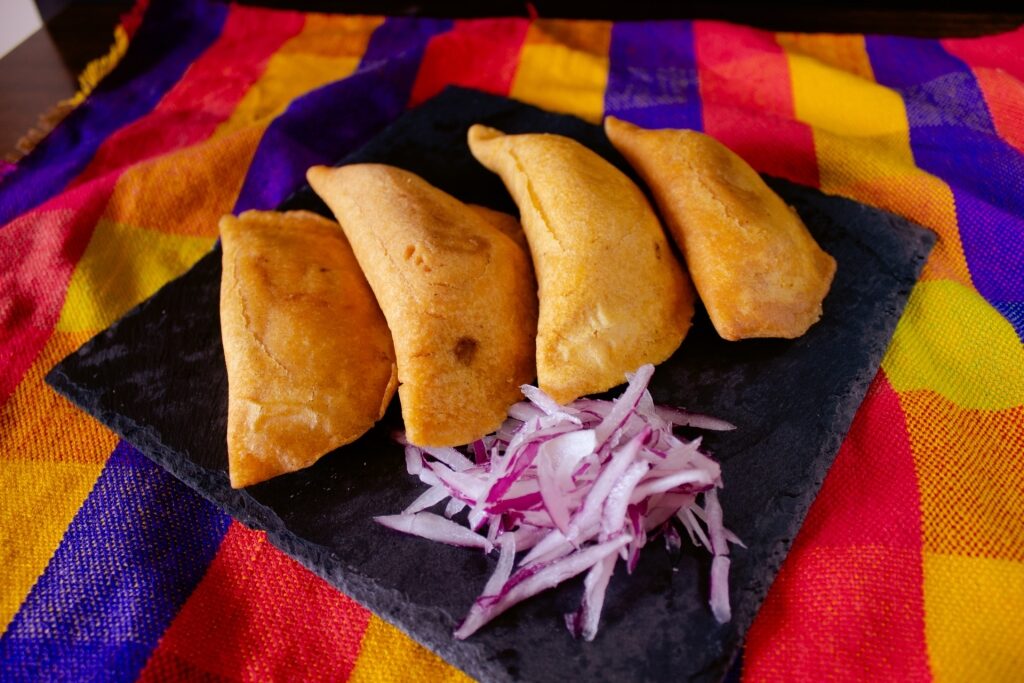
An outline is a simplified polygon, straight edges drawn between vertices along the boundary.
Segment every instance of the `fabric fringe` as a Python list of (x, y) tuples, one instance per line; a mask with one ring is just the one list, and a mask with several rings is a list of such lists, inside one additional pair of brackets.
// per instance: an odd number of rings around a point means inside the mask
[(107, 53), (89, 62), (78, 78), (78, 90), (73, 96), (58, 103), (51, 109), (40, 117), (37, 123), (21, 137), (14, 149), (5, 155), (4, 160), (11, 164), (15, 164), (30, 152), (72, 111), (83, 102), (86, 98), (117, 65), (125, 54), (129, 43), (129, 36), (123, 24), (119, 24), (114, 31), (114, 41)]

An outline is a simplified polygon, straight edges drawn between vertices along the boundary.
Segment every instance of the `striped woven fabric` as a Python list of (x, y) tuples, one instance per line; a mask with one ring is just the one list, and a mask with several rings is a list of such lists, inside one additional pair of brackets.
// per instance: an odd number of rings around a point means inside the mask
[(776, 34), (713, 21), (626, 23), (513, 19), (455, 20), (337, 16), (249, 8), (203, 0), (156, 0), (141, 4), (118, 29), (128, 48), (116, 67), (30, 155), (2, 173), (0, 205), (0, 678), (7, 680), (125, 680), (187, 677), (217, 680), (463, 680), (457, 671), (277, 551), (258, 533), (240, 526), (50, 390), (42, 379), (52, 365), (193, 263), (213, 245), (220, 214), (275, 206), (302, 182), (306, 167), (342, 158), (406, 110), (452, 84), (478, 88), (597, 122), (607, 113), (647, 126), (699, 128), (723, 141), (760, 170), (892, 211), (932, 228), (940, 237), (877, 376), (815, 504), (748, 637), (740, 675), (745, 679), (1005, 681), (1024, 669), (1024, 31), (972, 40), (926, 40), (884, 36)]

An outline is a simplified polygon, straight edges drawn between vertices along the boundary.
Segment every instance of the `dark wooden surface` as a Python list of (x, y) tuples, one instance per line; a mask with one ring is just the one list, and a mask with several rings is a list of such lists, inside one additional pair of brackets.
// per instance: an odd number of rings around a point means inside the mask
[[(1024, 24), (1024, 7), (1015, 13), (999, 12), (997, 4), (983, 1), (954, 9), (924, 11), (917, 9), (886, 9), (874, 3), (843, 3), (828, 6), (808, 7), (800, 3), (730, 2), (666, 2), (662, 0), (624, 0), (575, 3), (562, 0), (533, 0), (532, 9), (541, 17), (587, 17), (614, 19), (663, 18), (706, 18), (727, 20), (774, 30), (901, 34), (919, 36), (973, 36), (1007, 31)], [(112, 33), (120, 15), (132, 6), (131, 0), (78, 0), (59, 13), (50, 23), (0, 60), (0, 155), (8, 155), (23, 135), (60, 101), (73, 95), (77, 88), (77, 76), (89, 61), (105, 53), (112, 42)], [(397, 0), (358, 1), (344, 0), (258, 0), (246, 4), (293, 8), (379, 14), (420, 14), (440, 16), (523, 15), (530, 13), (525, 2), (514, 0), (495, 0), (485, 3), (468, 3), (451, 0), (412, 2)]]
[(106, 53), (113, 42), (113, 31), (121, 14), (132, 6), (130, 0), (74, 4), (66, 8), (38, 31), (0, 60), (0, 156), (8, 156), (25, 133), (38, 124), (40, 117), (46, 114), (60, 101), (70, 97), (76, 92), (78, 75), (90, 61)]

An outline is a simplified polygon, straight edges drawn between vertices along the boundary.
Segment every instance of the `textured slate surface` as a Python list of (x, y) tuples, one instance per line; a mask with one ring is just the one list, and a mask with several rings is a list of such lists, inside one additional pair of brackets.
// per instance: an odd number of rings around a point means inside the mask
[[(737, 431), (710, 436), (705, 441), (723, 463), (725, 521), (750, 547), (734, 551), (732, 569), (733, 621), (718, 626), (707, 607), (708, 557), (690, 547), (671, 559), (660, 543), (650, 545), (632, 577), (619, 568), (612, 581), (598, 637), (592, 644), (572, 640), (560, 616), (576, 607), (581, 588), (578, 580), (514, 609), (465, 643), (449, 635), (484, 583), (495, 561), (472, 551), (442, 546), (381, 529), (370, 520), (373, 514), (398, 512), (417, 495), (421, 485), (405, 473), (402, 452), (387, 436), (400, 425), (397, 400), (381, 424), (357, 442), (335, 452), (310, 469), (238, 492), (227, 486), (225, 445), (226, 381), (218, 318), (220, 251), (215, 249), (194, 267), (56, 367), (47, 378), (52, 385), (191, 486), (248, 525), (267, 530), (274, 544), (474, 677), (489, 681), (719, 680), (725, 674), (824, 477), (879, 364), (915, 280), (934, 241), (933, 234), (892, 215), (782, 181), (769, 182), (799, 212), (821, 245), (839, 261), (837, 279), (824, 305), (825, 315), (802, 339), (725, 342), (716, 337), (703, 311), (679, 351), (657, 369), (651, 388), (656, 401), (704, 411), (736, 423)], [(477, 120), (510, 132), (549, 131), (572, 136), (624, 167), (597, 126), (482, 93), (453, 89), (413, 111), (345, 161), (385, 161), (414, 171), (461, 199), (511, 211), (514, 207), (498, 180), (473, 161), (464, 142), (466, 128)], [(310, 191), (303, 189), (281, 207), (327, 211)]]

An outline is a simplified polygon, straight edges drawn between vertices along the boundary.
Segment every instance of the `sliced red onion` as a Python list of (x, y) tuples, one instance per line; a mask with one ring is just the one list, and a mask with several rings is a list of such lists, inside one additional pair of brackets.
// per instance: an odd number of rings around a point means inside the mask
[(549, 531), (546, 536), (538, 541), (524, 558), (520, 561), (520, 565), (528, 565), (535, 562), (542, 561), (549, 561), (554, 558), (560, 557), (572, 551), (573, 545), (560, 530)]
[(622, 530), (624, 524), (629, 522), (626, 511), (630, 501), (630, 497), (636, 488), (637, 484), (651, 467), (645, 462), (633, 462), (618, 479), (613, 486), (604, 504), (601, 520), (601, 530), (603, 537), (608, 538)]
[[(449, 519), (460, 512), (466, 507), (466, 503), (454, 497), (448, 501), (444, 511), (444, 516)], [(487, 539), (492, 541), (494, 539)]]
[(472, 443), (475, 464), (479, 465), (487, 462), (489, 458), (486, 445), (482, 439), (478, 439)]
[(503, 534), (500, 546), (500, 553), (497, 565), (494, 572), (483, 589), (481, 596), (498, 596), (502, 588), (509, 581), (514, 564), (517, 547), (515, 534)]
[(660, 527), (674, 516), (680, 507), (673, 507), (669, 505), (662, 505), (660, 506), (651, 507), (642, 520), (645, 531), (652, 531)]
[(422, 452), (417, 447), (410, 445), (406, 445), (404, 450), (407, 472), (411, 475), (418, 476), (423, 468), (423, 463)]
[(723, 554), (713, 558), (710, 579), (710, 598), (709, 603), (715, 619), (720, 623), (727, 623), (731, 618), (731, 609), (728, 588), (728, 576), (731, 559)]
[(502, 521), (500, 516), (491, 516), (486, 537), (489, 543), (494, 544), (501, 529)]
[(718, 500), (717, 492), (714, 488), (705, 493), (705, 521), (708, 527), (711, 544), (711, 549), (715, 555), (728, 555), (729, 552), (724, 533), (723, 516), (723, 511)]
[(436, 476), (432, 470), (423, 467), (417, 475), (421, 482), (429, 486), (434, 486), (443, 485), (440, 479)]
[(450, 496), (450, 495), (443, 485), (437, 485), (429, 488), (404, 510), (402, 514), (407, 515), (415, 513), (429, 508), (443, 501)]
[(465, 501), (475, 501), (486, 493), (483, 482), (472, 474), (465, 472), (457, 472), (444, 467), (438, 467), (431, 472), (456, 496)]
[(550, 416), (562, 418), (577, 425), (581, 424), (581, 420), (561, 406), (547, 394), (538, 388), (528, 385), (524, 385), (520, 387), (523, 395), (538, 408), (546, 414)]
[[(455, 635), (464, 639), (512, 605), (585, 571), (583, 599), (577, 612), (566, 616), (566, 624), (575, 636), (590, 640), (596, 635), (608, 583), (620, 556), (631, 574), (650, 535), (665, 534), (666, 548), (678, 548), (680, 537), (671, 520), (677, 518), (693, 542), (713, 552), (710, 607), (717, 620), (728, 619), (730, 613), (728, 585), (728, 543), (741, 543), (724, 525), (716, 488), (721, 486), (720, 465), (700, 450), (701, 438), (689, 440), (673, 434), (674, 425), (712, 429), (732, 428), (722, 420), (655, 405), (647, 389), (654, 367), (644, 366), (631, 376), (624, 392), (617, 400), (580, 399), (563, 407), (534, 386), (521, 388), (528, 400), (514, 405), (499, 431), (470, 444), (471, 459), (456, 449), (405, 447), (406, 469), (430, 487), (399, 515), (375, 518), (382, 524), (406, 533), (455, 545), (501, 550), (496, 569)], [(447, 500), (443, 514), (454, 517), (469, 507), (466, 526), (426, 510)], [(516, 571), (516, 553), (523, 553)], [(404, 435), (395, 436), (405, 445)]]
[(575, 637), (582, 637), (587, 641), (592, 641), (596, 635), (603, 606), (606, 590), (616, 563), (616, 555), (610, 554), (591, 568), (584, 580), (584, 594), (579, 609), (574, 613), (565, 616), (567, 626)]
[(710, 550), (712, 549), (712, 544), (698, 522), (693, 511), (698, 507), (693, 506), (679, 511), (678, 516), (684, 527), (687, 530), (694, 545), (698, 547), (702, 545)]
[(563, 491), (571, 490), (573, 473), (584, 458), (594, 452), (596, 448), (596, 432), (592, 429), (580, 429), (582, 430), (567, 433), (554, 437), (541, 445), (538, 457), (551, 461), (558, 486)]
[(492, 545), (483, 537), (456, 523), (441, 516), (426, 512), (420, 512), (412, 515), (404, 515), (378, 516), (374, 518), (378, 523), (398, 531), (451, 545), (482, 548), (489, 553)]
[(615, 555), (619, 548), (629, 542), (630, 537), (624, 535), (618, 538), (605, 543), (592, 546), (538, 568), (528, 568), (516, 573), (527, 573), (520, 581), (515, 581), (516, 576), (511, 577), (499, 595), (497, 600), (492, 602), (477, 599), (462, 625), (455, 631), (454, 636), (459, 640), (467, 638), (485, 624), (516, 604), (542, 591), (553, 587), (589, 569), (606, 557)]
[(547, 538), (550, 534), (550, 530), (524, 525), (512, 531), (507, 532), (503, 534), (502, 539), (506, 537), (514, 537), (517, 551), (527, 550), (533, 547), (543, 538)]
[(510, 407), (509, 412), (509, 417), (517, 420), (524, 421), (547, 414), (533, 403), (520, 402)]
[(570, 513), (567, 500), (562, 494), (557, 477), (556, 468), (557, 466), (552, 458), (542, 453), (538, 460), (537, 468), (538, 478), (538, 483), (545, 509), (556, 527), (564, 534), (569, 534), (569, 525)]
[(728, 542), (746, 549), (747, 547), (743, 541), (730, 530), (728, 528), (724, 528), (724, 534), (725, 538)]
[(436, 448), (428, 447), (422, 449), (423, 451), (449, 466), (453, 470), (457, 472), (462, 472), (474, 466), (475, 464), (454, 448)]
[(475, 531), (482, 527), (487, 520), (487, 514), (481, 511), (475, 509), (470, 512), (468, 516), (469, 528)]
[(693, 484), (701, 486), (711, 486), (713, 481), (706, 472), (698, 470), (680, 472), (644, 483), (633, 491), (631, 502), (638, 502), (652, 495), (665, 492), (687, 484)]
[(653, 374), (653, 365), (644, 365), (630, 379), (627, 388), (619, 398), (615, 400), (614, 405), (596, 428), (599, 447), (604, 445), (616, 430), (620, 428), (622, 425), (635, 410), (640, 398)]
[(723, 420), (709, 416), (690, 412), (682, 409), (665, 406), (655, 406), (654, 410), (662, 419), (675, 425), (696, 428), (711, 431), (730, 431), (736, 429), (735, 425)]
[(644, 434), (640, 434), (612, 452), (611, 456), (605, 464), (605, 468), (598, 477), (584, 500), (582, 508), (574, 517), (570, 524), (570, 529), (566, 537), (571, 543), (581, 538), (581, 531), (597, 524), (601, 510), (613, 486), (633, 461), (640, 449)]

